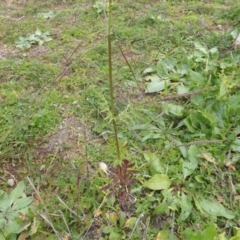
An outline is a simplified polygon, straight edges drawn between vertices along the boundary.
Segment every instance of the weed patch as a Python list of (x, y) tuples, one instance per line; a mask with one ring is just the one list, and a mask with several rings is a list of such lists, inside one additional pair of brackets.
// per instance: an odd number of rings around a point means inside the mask
[(0, 239), (122, 239), (188, 239), (231, 240), (239, 238), (239, 185), (240, 127), (239, 67), (240, 61), (239, 50), (235, 43), (239, 35), (238, 23), (240, 5), (234, 1), (209, 0), (202, 3), (195, 1), (180, 1), (176, 2), (156, 1), (149, 2), (124, 0), (106, 3), (101, 1), (64, 1), (60, 3), (56, 1), (28, 1), (24, 4), (13, 3), (0, 5), (1, 44), (0, 49), (0, 159), (0, 184), (2, 188), (0, 195)]

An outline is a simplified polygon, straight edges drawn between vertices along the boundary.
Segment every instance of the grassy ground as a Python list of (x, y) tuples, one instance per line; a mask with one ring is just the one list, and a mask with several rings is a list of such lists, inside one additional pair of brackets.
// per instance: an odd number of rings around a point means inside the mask
[[(117, 156), (111, 121), (108, 75), (107, 24), (108, 6), (101, 1), (76, 0), (72, 1), (29, 1), (23, 4), (15, 2), (1, 3), (0, 10), (0, 153), (1, 160), (0, 179), (0, 225), (2, 232), (0, 239), (41, 239), (183, 239), (205, 239), (211, 240), (240, 239), (239, 218), (240, 192), (239, 175), (240, 141), (239, 110), (240, 102), (239, 89), (240, 63), (239, 51), (234, 41), (238, 35), (240, 20), (240, 4), (233, 0), (179, 1), (114, 1), (112, 7), (112, 21), (113, 67), (116, 120), (120, 145), (121, 162)], [(11, 205), (4, 211), (6, 196), (12, 197), (25, 199), (25, 205), (15, 208)], [(4, 195), (3, 191), (10, 194), (12, 180), (16, 186), (22, 179), (26, 183), (11, 195)], [(15, 224), (15, 229), (9, 228), (10, 222)], [(6, 219), (13, 213), (13, 219)]]

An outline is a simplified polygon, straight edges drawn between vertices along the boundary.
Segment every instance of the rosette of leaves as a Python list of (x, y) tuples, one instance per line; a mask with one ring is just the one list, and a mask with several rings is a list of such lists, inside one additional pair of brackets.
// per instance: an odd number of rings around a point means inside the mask
[(112, 181), (112, 182), (106, 185), (101, 189), (105, 191), (108, 190), (109, 192), (109, 197), (115, 197), (118, 201), (122, 210), (125, 210), (129, 205), (129, 201), (131, 197), (130, 190), (130, 188), (134, 182), (136, 182), (137, 180), (138, 179), (134, 178), (134, 174), (138, 171), (134, 170), (133, 171), (134, 163), (130, 163), (128, 160), (124, 159), (122, 163), (122, 164), (112, 168), (111, 173), (110, 171), (109, 177)]
[(0, 189), (0, 240), (6, 239), (10, 239), (13, 240), (17, 239), (18, 234), (22, 232), (31, 224), (27, 219), (28, 211), (32, 202), (33, 202), (33, 197), (29, 197), (24, 193), (25, 187), (24, 181), (20, 181), (17, 185), (11, 192), (12, 193), (8, 194)]
[(25, 37), (21, 36), (18, 38), (20, 39), (15, 42), (16, 43), (16, 47), (23, 49), (26, 48), (31, 48), (32, 45), (37, 45), (41, 46), (46, 42), (48, 42), (52, 40), (52, 37), (51, 37), (49, 32), (43, 32), (39, 30), (36, 30), (35, 33)]

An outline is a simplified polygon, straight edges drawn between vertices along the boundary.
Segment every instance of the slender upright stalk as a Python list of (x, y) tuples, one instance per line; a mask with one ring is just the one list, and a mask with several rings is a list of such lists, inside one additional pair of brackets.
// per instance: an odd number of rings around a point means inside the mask
[(114, 98), (113, 93), (113, 83), (112, 64), (112, 57), (111, 32), (112, 11), (112, 0), (108, 0), (109, 6), (108, 26), (108, 53), (109, 71), (109, 82), (110, 100), (111, 107), (112, 121), (113, 127), (115, 139), (116, 147), (117, 152), (118, 160), (120, 160), (120, 154), (119, 143), (117, 133), (117, 128), (115, 118)]

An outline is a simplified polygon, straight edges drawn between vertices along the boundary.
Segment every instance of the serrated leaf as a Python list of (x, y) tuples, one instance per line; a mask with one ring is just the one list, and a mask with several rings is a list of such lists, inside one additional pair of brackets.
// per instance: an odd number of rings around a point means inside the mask
[(157, 174), (152, 177), (152, 178), (145, 182), (144, 183), (143, 185), (148, 188), (152, 190), (159, 190), (168, 189), (170, 187), (171, 183), (171, 181), (170, 181), (168, 176), (164, 174)]

